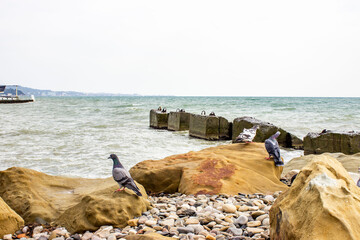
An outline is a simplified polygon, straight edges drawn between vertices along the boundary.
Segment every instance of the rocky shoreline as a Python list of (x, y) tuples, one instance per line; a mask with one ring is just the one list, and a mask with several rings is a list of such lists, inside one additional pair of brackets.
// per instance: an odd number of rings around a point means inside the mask
[[(43, 240), (122, 240), (183, 239), (189, 240), (264, 239), (360, 239), (360, 233), (356, 219), (360, 214), (360, 189), (349, 173), (360, 163), (360, 158), (356, 155), (347, 156), (330, 154), (311, 155), (290, 161), (285, 176), (286, 182), (281, 177), (283, 168), (274, 166), (273, 162), (266, 160), (264, 146), (258, 143), (221, 146), (172, 156), (156, 161), (148, 160), (134, 166), (130, 171), (143, 195), (139, 196), (129, 189), (119, 192), (114, 192), (118, 187), (112, 178), (100, 179), (69, 178), (49, 175), (34, 170), (14, 167), (0, 172), (0, 233), (4, 240), (20, 239)], [(297, 176), (289, 188), (289, 181), (294, 172)], [(35, 225), (34, 223), (50, 223), (50, 225)], [(294, 166), (302, 170), (293, 170)]]
[(77, 233), (71, 234), (63, 227), (55, 227), (48, 225), (29, 225), (24, 227), (12, 235), (5, 235), (4, 240), (18, 239), (53, 240), (90, 240), (106, 240), (127, 239), (131, 236), (156, 233), (160, 235), (151, 235), (156, 239), (161, 236), (179, 239), (208, 239), (212, 240), (231, 239), (270, 239), (269, 234), (270, 221), (269, 220), (269, 211), (273, 203), (281, 192), (276, 192), (272, 195), (254, 194), (223, 195), (187, 195), (178, 193), (174, 194), (161, 194), (154, 196), (148, 196), (152, 209), (143, 213), (140, 217), (129, 220), (127, 226), (123, 228), (114, 228), (111, 226), (103, 226), (94, 232)]

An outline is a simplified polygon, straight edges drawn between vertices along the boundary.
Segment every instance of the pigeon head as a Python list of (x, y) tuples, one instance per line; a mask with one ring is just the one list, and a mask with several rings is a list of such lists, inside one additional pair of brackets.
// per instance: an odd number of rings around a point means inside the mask
[(280, 134), (280, 132), (278, 131), (272, 136), (275, 138), (277, 138)]
[(121, 166), (122, 168), (122, 165), (119, 160), (116, 154), (111, 154), (109, 158), (107, 159), (112, 159), (114, 164), (114, 166)]
[(118, 158), (116, 154), (110, 154), (109, 158), (107, 159), (112, 159), (113, 160), (117, 159), (118, 161)]

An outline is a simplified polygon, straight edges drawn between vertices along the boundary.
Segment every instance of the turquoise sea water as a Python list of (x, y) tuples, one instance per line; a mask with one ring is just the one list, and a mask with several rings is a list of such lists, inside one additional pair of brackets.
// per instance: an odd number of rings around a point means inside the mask
[[(0, 153), (0, 171), (13, 166), (27, 167), (50, 174), (57, 175), (83, 177), (106, 177), (111, 176), (112, 161), (107, 158), (110, 153), (116, 153), (127, 169), (141, 161), (151, 159), (160, 159), (170, 155), (199, 150), (204, 148), (221, 144), (227, 144), (231, 141), (212, 142), (189, 137), (187, 131), (179, 132), (172, 132), (165, 130), (156, 130), (149, 128), (149, 110), (159, 106), (166, 107), (168, 111), (174, 111), (178, 108), (184, 108), (187, 112), (200, 113), (203, 109), (208, 113), (214, 111), (216, 115), (225, 117), (230, 121), (237, 117), (250, 116), (272, 123), (302, 138), (309, 132), (319, 132), (324, 129), (335, 130), (360, 130), (360, 98), (339, 98), (237, 97), (38, 97), (34, 103), (18, 104), (1, 104)], [(282, 148), (282, 154), (286, 161), (302, 154), (302, 151), (293, 151)]]

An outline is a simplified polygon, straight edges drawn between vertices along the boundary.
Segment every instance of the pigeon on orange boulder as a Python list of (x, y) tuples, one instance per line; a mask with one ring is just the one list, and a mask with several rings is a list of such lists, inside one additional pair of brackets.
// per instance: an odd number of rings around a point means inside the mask
[(248, 194), (259, 193), (271, 194), (277, 191), (285, 191), (288, 187), (280, 181), (280, 177), (283, 167), (276, 167), (272, 162), (264, 160), (264, 157), (267, 153), (263, 143), (255, 143), (251, 144), (241, 143), (236, 144), (222, 145), (215, 147), (207, 148), (200, 151), (170, 156), (160, 160), (147, 160), (139, 163), (130, 169), (131, 176), (138, 182), (144, 186), (146, 190), (155, 193), (162, 192), (171, 193), (178, 192), (186, 194), (236, 194), (240, 192)]

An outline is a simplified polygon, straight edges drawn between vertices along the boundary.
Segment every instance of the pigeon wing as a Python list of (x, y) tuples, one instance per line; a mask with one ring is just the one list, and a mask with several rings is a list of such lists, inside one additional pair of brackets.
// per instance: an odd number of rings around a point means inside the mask
[(124, 168), (114, 168), (113, 171), (113, 177), (115, 181), (122, 184), (123, 182), (128, 181), (126, 180), (130, 177), (131, 178), (127, 172)]
[(139, 189), (136, 185), (134, 181), (127, 170), (123, 168), (114, 168), (113, 171), (113, 177), (116, 182), (120, 185), (130, 189), (134, 191), (138, 196), (142, 196)]
[(268, 153), (273, 156), (275, 151), (274, 145), (270, 139), (266, 139), (265, 142), (265, 147)]

